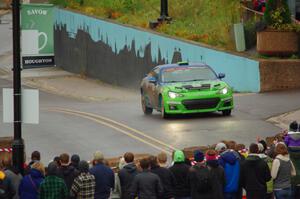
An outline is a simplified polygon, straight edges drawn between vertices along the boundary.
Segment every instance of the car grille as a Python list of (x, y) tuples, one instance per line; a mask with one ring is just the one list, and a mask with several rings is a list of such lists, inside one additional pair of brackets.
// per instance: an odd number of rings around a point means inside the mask
[(183, 100), (182, 104), (186, 107), (187, 110), (193, 110), (202, 109), (206, 109), (215, 108), (218, 104), (220, 100), (219, 98), (211, 98), (207, 99), (201, 99), (187, 100)]

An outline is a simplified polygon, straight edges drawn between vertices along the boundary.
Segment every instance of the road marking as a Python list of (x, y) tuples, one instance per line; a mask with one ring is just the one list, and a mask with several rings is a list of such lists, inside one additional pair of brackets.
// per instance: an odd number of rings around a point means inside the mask
[[(170, 155), (172, 154), (172, 151), (177, 150), (176, 148), (159, 140), (148, 135), (138, 130), (132, 128), (124, 124), (108, 118), (98, 115), (91, 113), (74, 110), (62, 108), (49, 108), (48, 111), (64, 113), (66, 114), (73, 115), (87, 119), (103, 125), (118, 131), (132, 138), (151, 146), (158, 150), (163, 151)], [(164, 148), (157, 146), (157, 144), (163, 146)], [(138, 135), (133, 135), (136, 134)]]

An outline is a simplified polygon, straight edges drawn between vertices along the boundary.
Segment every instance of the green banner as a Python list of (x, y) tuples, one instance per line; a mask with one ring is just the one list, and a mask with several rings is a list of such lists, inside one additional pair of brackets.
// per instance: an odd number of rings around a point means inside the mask
[(22, 62), (23, 66), (31, 66), (54, 65), (54, 46), (53, 37), (54, 15), (54, 6), (51, 4), (22, 4), (21, 11), (21, 40)]

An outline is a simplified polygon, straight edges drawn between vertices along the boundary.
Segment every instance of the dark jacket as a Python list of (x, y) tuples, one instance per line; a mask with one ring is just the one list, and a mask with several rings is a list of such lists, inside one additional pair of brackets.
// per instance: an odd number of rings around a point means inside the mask
[(189, 171), (188, 178), (188, 182), (190, 186), (191, 192), (191, 198), (194, 199), (216, 199), (218, 198), (214, 198), (213, 185), (214, 181), (213, 176), (212, 176), (210, 171), (206, 165), (202, 163), (197, 163), (197, 164), (191, 167)]
[(19, 193), (20, 199), (38, 199), (38, 192), (40, 185), (44, 178), (44, 177), (41, 172), (35, 169), (30, 169), (29, 174), (24, 177), (21, 182), (19, 188)]
[(214, 198), (219, 199), (223, 199), (223, 189), (226, 183), (225, 180), (225, 173), (223, 168), (219, 165), (218, 160), (209, 160), (211, 161), (207, 161), (207, 165), (211, 173), (213, 180), (213, 188)]
[(188, 175), (190, 166), (189, 166), (183, 162), (181, 163), (174, 163), (174, 165), (173, 166), (169, 168), (175, 177), (176, 182), (174, 191), (175, 197), (188, 197), (191, 195), (190, 192), (190, 188), (188, 182)]
[(163, 192), (163, 188), (160, 179), (156, 174), (152, 173), (148, 170), (147, 170), (137, 174), (134, 178), (134, 180), (131, 189), (131, 198), (133, 199), (136, 197), (138, 197), (138, 199), (161, 199), (162, 194)]
[(74, 167), (70, 165), (68, 166), (60, 166), (57, 172), (57, 176), (63, 179), (67, 187), (68, 191), (70, 191), (75, 178), (79, 175), (79, 171), (74, 168)]
[(14, 189), (13, 185), (12, 184), (9, 179), (5, 176), (4, 172), (0, 171), (1, 175), (5, 177), (2, 179), (0, 179), (0, 198), (3, 199), (12, 199), (16, 192)]
[(242, 162), (241, 169), (241, 183), (243, 187), (248, 192), (262, 193), (266, 193), (267, 191), (267, 186), (266, 184), (271, 178), (270, 170), (266, 162), (259, 157), (258, 155), (254, 154), (249, 154), (249, 155), (243, 163)]
[(100, 164), (96, 164), (93, 168), (90, 169), (90, 173), (95, 176), (96, 185), (95, 190), (95, 199), (108, 199), (110, 196), (111, 191), (114, 187), (114, 174), (112, 170), (108, 167), (104, 165), (99, 163)]
[(121, 192), (121, 198), (123, 199), (127, 199), (131, 198), (131, 195), (130, 188), (132, 184), (134, 178), (138, 173), (136, 165), (134, 163), (130, 163), (126, 165), (118, 172), (119, 180), (120, 178)]
[(292, 185), (296, 185), (300, 184), (300, 147), (297, 149), (293, 149), (289, 148), (289, 152), (290, 158), (295, 168), (296, 172), (296, 176), (292, 176), (292, 177), (291, 181)]
[(238, 153), (229, 149), (221, 154), (219, 159), (219, 163), (224, 169), (225, 173), (226, 183), (224, 188), (224, 192), (227, 193), (237, 193), (239, 190), (240, 169), (240, 158)]
[(169, 169), (158, 166), (156, 166), (151, 168), (151, 172), (159, 176), (160, 179), (162, 183), (163, 187), (163, 195), (160, 197), (163, 199), (167, 199), (174, 198), (174, 190), (176, 182), (175, 178), (173, 174)]

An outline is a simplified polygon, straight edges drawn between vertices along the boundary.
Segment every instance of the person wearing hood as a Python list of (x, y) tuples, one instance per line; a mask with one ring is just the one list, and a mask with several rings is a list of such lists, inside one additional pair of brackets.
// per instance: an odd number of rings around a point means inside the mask
[(76, 197), (76, 199), (83, 199), (81, 198), (90, 199), (94, 199), (95, 189), (95, 177), (91, 174), (89, 172), (89, 165), (86, 160), (85, 162), (84, 160), (79, 162), (78, 167), (80, 174), (75, 178), (71, 188), (70, 195), (74, 197)]
[(289, 157), (287, 148), (285, 144), (283, 143), (277, 143), (275, 150), (275, 151), (277, 155), (273, 162), (272, 167), (271, 174), (274, 181), (274, 192), (276, 199), (292, 198), (291, 197), (292, 192), (291, 189), (291, 177), (296, 175), (296, 172), (293, 164)]
[(153, 156), (151, 156), (149, 157), (151, 168), (151, 172), (159, 176), (160, 179), (163, 186), (163, 189), (164, 191), (161, 197), (161, 199), (170, 199), (174, 198), (174, 188), (176, 183), (175, 178), (172, 172), (168, 169), (160, 166), (158, 162), (157, 157)]
[(12, 199), (16, 192), (16, 191), (13, 186), (11, 182), (7, 177), (4, 171), (3, 170), (3, 166), (1, 161), (0, 164), (0, 198), (3, 199)]
[(214, 180), (213, 188), (214, 198), (217, 199), (223, 199), (223, 188), (225, 185), (225, 173), (223, 167), (220, 166), (218, 160), (218, 155), (217, 151), (213, 150), (209, 150), (207, 151), (206, 152), (205, 158), (206, 160), (206, 164), (211, 173), (212, 176)]
[(246, 192), (247, 199), (265, 199), (267, 195), (267, 184), (266, 184), (271, 178), (270, 170), (266, 162), (260, 158), (258, 145), (256, 143), (252, 143), (249, 148), (249, 155), (241, 165), (241, 183)]
[(36, 162), (31, 165), (31, 168), (28, 175), (25, 176), (22, 180), (19, 187), (19, 195), (20, 199), (38, 199), (39, 190), (41, 182), (44, 180), (45, 173), (45, 169), (43, 164), (40, 162)]
[(56, 162), (50, 162), (47, 168), (47, 175), (40, 185), (39, 197), (37, 198), (42, 199), (67, 199), (69, 194), (67, 187), (64, 181), (64, 180), (57, 176), (58, 166)]
[[(73, 183), (75, 178), (79, 175), (79, 171), (76, 169), (71, 165), (70, 164), (70, 159), (68, 154), (64, 153), (60, 155), (60, 167), (59, 167), (57, 172), (58, 176), (62, 178), (64, 181), (68, 189), (68, 193), (71, 189), (71, 187)], [(71, 195), (70, 198), (72, 198)]]
[(218, 160), (219, 164), (223, 167), (225, 174), (225, 182), (226, 182), (223, 190), (224, 192), (224, 198), (227, 199), (234, 199), (238, 198), (241, 193), (240, 192), (239, 180), (240, 178), (240, 157), (238, 153), (236, 151), (228, 149), (224, 143), (218, 143), (216, 146), (215, 150), (219, 152), (220, 156)]
[(188, 182), (188, 175), (190, 167), (190, 166), (185, 163), (185, 156), (182, 150), (177, 150), (174, 152), (173, 159), (174, 164), (169, 169), (173, 174), (175, 177), (176, 182), (174, 190), (174, 193), (175, 199), (188, 199), (191, 197), (190, 188)]
[(128, 153), (125, 153), (123, 157), (124, 157), (125, 164), (123, 167), (118, 173), (119, 178), (121, 187), (121, 198), (124, 199), (130, 199), (131, 197), (131, 191), (130, 189), (133, 182), (134, 177), (138, 174), (138, 171), (136, 166), (134, 162), (134, 154), (130, 152), (126, 152)]
[(16, 189), (16, 193), (13, 198), (14, 199), (19, 199), (19, 196), (18, 191), (19, 185), (22, 179), (22, 175), (19, 173), (17, 169), (12, 166), (12, 162), (10, 157), (6, 157), (5, 159), (4, 157), (3, 164), (4, 168), (4, 172), (8, 180), (10, 180), (10, 181), (14, 188), (15, 191)]

